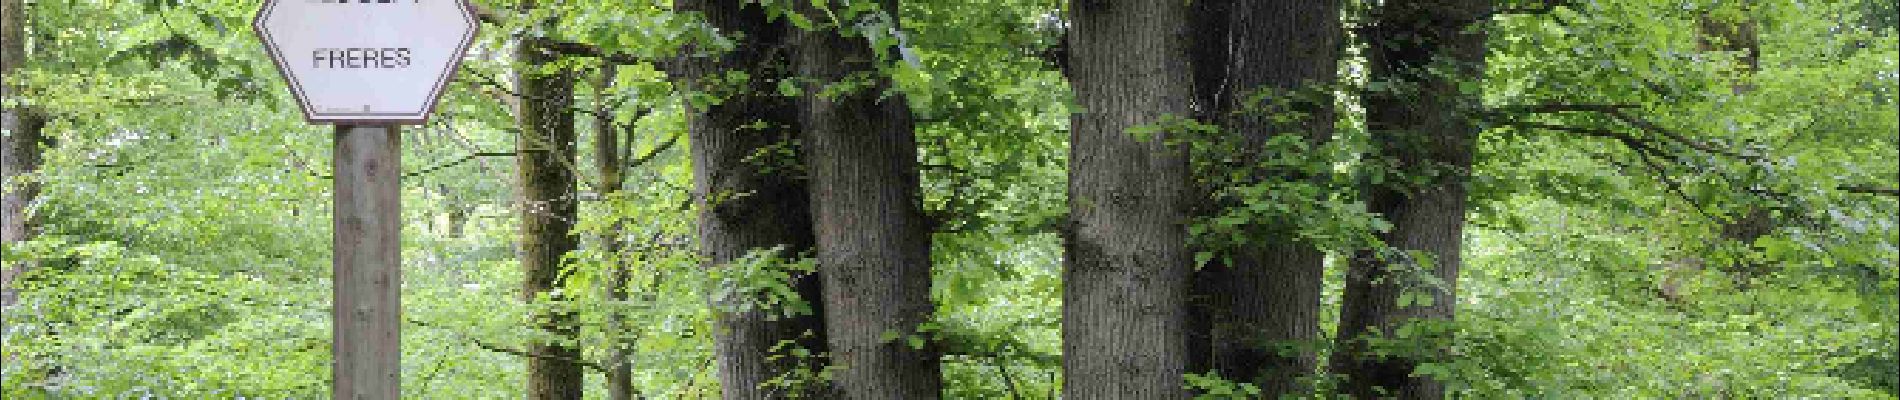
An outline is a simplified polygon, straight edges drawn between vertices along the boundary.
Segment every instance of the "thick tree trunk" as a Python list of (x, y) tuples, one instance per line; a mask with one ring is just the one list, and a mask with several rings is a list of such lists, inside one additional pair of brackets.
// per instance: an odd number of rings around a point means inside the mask
[[(594, 123), (595, 131), (594, 157), (598, 179), (598, 189), (602, 198), (612, 199), (622, 191), (624, 162), (619, 148), (620, 132), (606, 98), (614, 84), (616, 65), (606, 65), (601, 67), (594, 85), (596, 106)], [(630, 344), (621, 342), (618, 338), (626, 327), (624, 315), (612, 311), (606, 317), (606, 330), (610, 339), (607, 345), (606, 383), (610, 400), (630, 400), (638, 396), (631, 384)], [(611, 227), (597, 238), (599, 251), (615, 261), (608, 267), (603, 295), (611, 302), (625, 302), (628, 298), (629, 269), (618, 257), (622, 247), (620, 238), (624, 225), (616, 219)]]
[(1079, 0), (1070, 4), (1074, 29), (1070, 38), (1072, 85), (1080, 108), (1071, 118), (1070, 212), (1072, 221), (1066, 239), (1063, 339), (1066, 399), (1167, 399), (1188, 397), (1183, 378), (1189, 355), (1184, 324), (1189, 321), (1186, 302), (1191, 259), (1185, 244), (1189, 174), (1183, 149), (1166, 144), (1173, 134), (1151, 130), (1171, 120), (1192, 118), (1188, 31), (1188, 2), (1173, 0)]
[[(519, 65), (516, 76), (521, 102), (518, 112), (519, 134), (517, 138), (518, 177), (522, 199), (519, 205), (522, 219), (519, 235), (519, 255), (523, 270), (522, 299), (531, 303), (544, 296), (558, 301), (565, 284), (562, 261), (567, 253), (576, 249), (578, 242), (572, 231), (577, 215), (574, 119), (572, 115), (574, 80), (570, 72), (542, 72), (538, 70), (557, 60), (555, 56), (545, 51), (546, 39), (530, 37), (522, 39), (516, 54)], [(579, 399), (582, 395), (581, 353), (574, 341), (578, 331), (573, 313), (561, 310), (536, 311), (531, 318), (533, 327), (553, 334), (556, 339), (531, 341), (526, 348), (536, 356), (528, 358), (527, 390), (530, 399)]]
[[(719, 102), (687, 101), (699, 218), (700, 253), (709, 268), (717, 268), (754, 253), (774, 251), (788, 261), (807, 256), (814, 242), (806, 183), (796, 175), (796, 159), (756, 156), (778, 148), (796, 149), (798, 113), (794, 99), (776, 94), (779, 81), (790, 77), (792, 67), (787, 53), (789, 28), (782, 19), (772, 20), (760, 5), (738, 0), (677, 0), (676, 10), (700, 14), (711, 28), (732, 42), (733, 48), (715, 57), (686, 58), (682, 80), (690, 93), (720, 96)], [(816, 354), (828, 353), (819, 278), (810, 274), (797, 274), (789, 283), (814, 312), (787, 316), (782, 311), (741, 306), (760, 299), (716, 299), (716, 358), (725, 400), (823, 396), (824, 382), (811, 382), (792, 388), (765, 386), (775, 378), (801, 376), (800, 372), (823, 368), (823, 360), (792, 357), (781, 343), (790, 343)], [(720, 79), (731, 71), (745, 72), (750, 78), (739, 83)]]
[[(1332, 360), (1333, 372), (1347, 376), (1343, 389), (1354, 397), (1443, 398), (1443, 384), (1411, 374), (1418, 363), (1431, 362), (1440, 349), (1409, 355), (1380, 356), (1371, 354), (1364, 339), (1369, 335), (1392, 337), (1395, 329), (1413, 321), (1453, 319), (1466, 209), (1466, 183), (1478, 128), (1469, 115), (1481, 105), (1480, 93), (1462, 92), (1459, 84), (1483, 78), (1486, 33), (1474, 25), (1486, 20), (1492, 6), (1489, 0), (1390, 0), (1375, 11), (1375, 26), (1368, 30), (1370, 78), (1399, 90), (1365, 92), (1364, 103), (1377, 157), (1397, 162), (1397, 173), (1429, 176), (1425, 183), (1400, 188), (1391, 183), (1367, 188), (1370, 209), (1382, 215), (1393, 227), (1381, 236), (1389, 247), (1430, 260), (1407, 257), (1382, 258), (1363, 253), (1350, 262), (1338, 332), (1339, 344)], [(1429, 293), (1429, 305), (1398, 304), (1402, 294), (1409, 291)], [(1404, 265), (1433, 267), (1427, 272), (1443, 285), (1427, 284), (1432, 280), (1412, 274)], [(1430, 339), (1412, 338), (1428, 348), (1441, 345)]]
[[(25, 45), (27, 16), (23, 0), (0, 0), (0, 80), (0, 100), (5, 100), (4, 110), (0, 110), (0, 131), (6, 132), (0, 139), (0, 244), (8, 245), (30, 239), (35, 233), (28, 209), (40, 192), (39, 184), (28, 177), (40, 168), (43, 149), (51, 144), (43, 130), (45, 119), (35, 110), (17, 103), (20, 89), (16, 71), (26, 60), (27, 54)], [(12, 282), (31, 267), (28, 263), (0, 266), (0, 307), (12, 305), (17, 296)]]
[[(801, 104), (805, 160), (811, 180), (812, 210), (820, 271), (824, 279), (826, 320), (836, 373), (834, 383), (844, 399), (938, 399), (941, 389), (940, 355), (930, 333), (918, 329), (932, 318), (931, 279), (931, 228), (921, 210), (916, 143), (911, 112), (903, 95), (894, 92), (889, 78), (881, 76), (879, 67), (891, 59), (880, 59), (866, 35), (888, 35), (897, 28), (897, 1), (883, 0), (881, 10), (846, 17), (846, 21), (795, 34), (798, 75), (807, 82)], [(806, 8), (803, 14), (817, 21), (826, 21), (823, 12)], [(898, 49), (884, 49), (893, 60)]]
[[(1208, 108), (1202, 117), (1219, 125), (1244, 154), (1257, 154), (1267, 141), (1279, 135), (1299, 135), (1316, 145), (1332, 137), (1334, 116), (1329, 87), (1335, 81), (1341, 41), (1340, 6), (1336, 0), (1213, 3), (1222, 10), (1201, 13), (1215, 16), (1210, 24), (1227, 28), (1214, 36), (1196, 35), (1196, 95)], [(1296, 241), (1292, 226), (1273, 226), (1256, 243), (1224, 255), (1231, 263), (1212, 263), (1197, 273), (1193, 294), (1206, 317), (1207, 368), (1225, 378), (1257, 385), (1268, 399), (1305, 391), (1299, 380), (1315, 372), (1315, 356), (1309, 350), (1285, 356), (1279, 345), (1317, 340), (1324, 253), (1312, 245)], [(1247, 170), (1242, 181), (1221, 183), (1249, 184), (1271, 179), (1318, 179), (1275, 171)], [(1246, 100), (1264, 94), (1266, 106), (1249, 109)], [(1232, 171), (1219, 171), (1220, 176), (1232, 176)], [(1243, 169), (1260, 163), (1244, 162)], [(1266, 225), (1277, 221), (1256, 221)]]

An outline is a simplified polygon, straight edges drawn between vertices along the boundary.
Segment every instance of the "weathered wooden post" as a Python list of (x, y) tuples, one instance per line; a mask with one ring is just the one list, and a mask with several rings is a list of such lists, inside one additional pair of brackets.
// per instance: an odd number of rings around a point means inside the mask
[(266, 0), (252, 26), (285, 78), (309, 123), (334, 125), (333, 294), (332, 399), (396, 399), (400, 397), (401, 301), (400, 125), (424, 124), (478, 29), (476, 17), (465, 0)]
[(400, 394), (400, 288), (401, 284), (400, 135), (396, 125), (338, 125), (335, 130), (334, 146), (333, 283), (333, 399), (396, 399)]

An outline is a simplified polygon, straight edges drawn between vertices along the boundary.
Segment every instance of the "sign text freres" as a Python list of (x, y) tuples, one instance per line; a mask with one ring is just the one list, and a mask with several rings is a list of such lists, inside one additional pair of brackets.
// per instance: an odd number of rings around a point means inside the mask
[[(404, 68), (409, 67), (411, 50), (407, 48), (319, 48), (312, 51), (312, 68)], [(395, 0), (307, 0), (305, 2), (325, 4), (398, 4)], [(422, 0), (410, 0), (405, 3), (420, 3)]]
[(312, 51), (312, 68), (407, 68), (411, 63), (411, 51), (407, 48), (317, 48)]

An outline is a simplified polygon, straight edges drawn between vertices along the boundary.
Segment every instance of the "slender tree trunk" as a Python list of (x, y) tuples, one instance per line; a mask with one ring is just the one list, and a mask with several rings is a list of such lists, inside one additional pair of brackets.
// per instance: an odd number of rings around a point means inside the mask
[[(715, 56), (684, 59), (683, 80), (687, 92), (720, 97), (720, 101), (687, 101), (698, 214), (700, 252), (708, 268), (716, 268), (755, 253), (772, 252), (788, 260), (806, 256), (812, 249), (813, 235), (806, 182), (796, 175), (796, 157), (772, 157), (775, 149), (797, 149), (797, 111), (794, 99), (776, 94), (779, 82), (790, 77), (788, 23), (770, 18), (762, 6), (742, 0), (677, 0), (676, 10), (700, 15), (708, 26), (730, 41), (733, 48)], [(823, 359), (792, 357), (789, 347), (801, 347), (816, 355), (828, 353), (820, 279), (812, 274), (795, 274), (789, 284), (814, 312), (786, 316), (783, 311), (744, 306), (760, 299), (716, 299), (716, 358), (724, 398), (737, 400), (793, 397), (824, 397), (825, 382), (807, 382), (794, 388), (766, 386), (778, 377), (794, 378), (823, 367)], [(734, 71), (745, 72), (749, 79), (737, 82), (721, 79)], [(693, 52), (717, 51), (701, 47)]]
[[(615, 80), (616, 65), (601, 66), (595, 84), (595, 158), (599, 182), (598, 189), (603, 199), (614, 199), (623, 189), (623, 172), (624, 164), (619, 147), (620, 133), (607, 99)], [(621, 342), (619, 337), (627, 327), (624, 316), (617, 312), (610, 312), (606, 319), (606, 331), (610, 339), (607, 346), (606, 384), (610, 400), (631, 400), (639, 395), (633, 390), (630, 358), (630, 344)], [(628, 298), (629, 270), (621, 258), (623, 225), (615, 215), (613, 225), (597, 239), (600, 252), (613, 260), (608, 268), (603, 296), (611, 302), (625, 302)]]
[[(519, 66), (516, 77), (522, 105), (517, 113), (519, 126), (517, 141), (518, 176), (522, 200), (519, 205), (522, 218), (519, 240), (519, 254), (523, 270), (523, 300), (533, 303), (542, 298), (561, 301), (560, 291), (566, 287), (562, 261), (567, 253), (576, 249), (579, 239), (572, 233), (577, 214), (574, 119), (572, 115), (574, 80), (571, 72), (542, 72), (543, 67), (555, 61), (556, 56), (544, 50), (548, 40), (529, 36), (519, 43), (516, 56)], [(579, 399), (582, 395), (581, 351), (574, 342), (578, 331), (574, 314), (556, 303), (553, 310), (535, 311), (532, 316), (532, 325), (553, 335), (556, 339), (531, 341), (526, 348), (537, 356), (528, 358), (527, 390), (530, 399)]]
[[(879, 10), (840, 17), (847, 20), (794, 34), (799, 77), (807, 80), (801, 107), (806, 163), (811, 180), (812, 209), (819, 267), (823, 272), (827, 327), (836, 370), (834, 381), (844, 399), (935, 399), (941, 392), (940, 355), (932, 332), (920, 331), (920, 326), (931, 320), (931, 228), (921, 210), (916, 143), (911, 112), (903, 94), (895, 93), (889, 78), (881, 75), (879, 68), (897, 57), (897, 48), (884, 49), (889, 58), (880, 59), (867, 35), (890, 35), (898, 26), (897, 1), (883, 0)], [(803, 14), (816, 21), (829, 21), (821, 11), (805, 8)]]
[[(1363, 253), (1350, 262), (1338, 333), (1339, 345), (1332, 361), (1334, 373), (1346, 375), (1345, 392), (1359, 398), (1396, 396), (1405, 399), (1443, 398), (1443, 384), (1411, 373), (1419, 363), (1439, 361), (1443, 350), (1436, 337), (1408, 339), (1431, 349), (1423, 354), (1375, 356), (1364, 339), (1370, 335), (1391, 337), (1397, 327), (1419, 320), (1449, 320), (1453, 318), (1466, 208), (1466, 183), (1478, 128), (1469, 113), (1481, 105), (1480, 93), (1460, 91), (1460, 83), (1480, 80), (1484, 69), (1486, 33), (1477, 25), (1488, 19), (1492, 4), (1487, 0), (1387, 0), (1375, 13), (1375, 26), (1368, 30), (1370, 78), (1376, 82), (1385, 82), (1398, 90), (1366, 92), (1367, 127), (1373, 139), (1375, 157), (1397, 162), (1397, 173), (1428, 176), (1427, 182), (1402, 188), (1390, 183), (1366, 189), (1371, 210), (1381, 214), (1393, 227), (1381, 236), (1387, 245), (1412, 256), (1383, 258)], [(1402, 292), (1429, 293), (1428, 305), (1398, 303)], [(1398, 267), (1407, 265), (1425, 267), (1441, 286)]]
[(1753, 85), (1748, 82), (1748, 78), (1760, 68), (1760, 42), (1757, 23), (1752, 18), (1729, 19), (1705, 13), (1698, 18), (1698, 50), (1706, 52), (1732, 52), (1738, 63), (1733, 75), (1732, 92), (1737, 95), (1744, 94), (1753, 90)]
[[(17, 101), (21, 88), (15, 72), (27, 58), (25, 43), (27, 15), (23, 0), (0, 0), (0, 80), (0, 100), (7, 102), (0, 111), (0, 130), (6, 133), (0, 139), (0, 244), (8, 245), (30, 239), (36, 232), (27, 209), (39, 194), (40, 185), (28, 176), (41, 168), (43, 150), (51, 144), (43, 129), (46, 121), (38, 111), (12, 102)], [(12, 305), (17, 298), (12, 282), (32, 266), (25, 262), (13, 265), (0, 265), (0, 307)]]
[[(1698, 49), (1705, 52), (1723, 52), (1732, 53), (1737, 62), (1730, 76), (1732, 94), (1739, 97), (1755, 91), (1752, 75), (1760, 70), (1760, 41), (1757, 22), (1751, 18), (1728, 19), (1706, 13), (1698, 18)], [(1750, 204), (1743, 207), (1732, 218), (1720, 227), (1719, 235), (1724, 239), (1744, 246), (1753, 247), (1755, 242), (1776, 231), (1778, 222), (1768, 207)], [(1766, 273), (1765, 265), (1745, 261), (1732, 272), (1735, 279), (1743, 288), (1750, 287), (1755, 279)]]
[[(1330, 90), (1336, 78), (1341, 36), (1338, 0), (1210, 3), (1223, 9), (1203, 12), (1211, 25), (1226, 27), (1225, 32), (1196, 36), (1196, 87), (1199, 100), (1208, 107), (1203, 119), (1217, 123), (1243, 154), (1256, 155), (1269, 139), (1282, 135), (1299, 135), (1315, 146), (1332, 137), (1334, 114)], [(1279, 345), (1314, 341), (1319, 335), (1318, 315), (1325, 254), (1315, 246), (1297, 241), (1292, 226), (1272, 226), (1252, 245), (1224, 254), (1231, 263), (1212, 263), (1197, 272), (1193, 294), (1207, 318), (1207, 369), (1231, 380), (1254, 383), (1267, 399), (1304, 392), (1299, 380), (1313, 373), (1317, 363), (1310, 349), (1282, 355)], [(1246, 170), (1237, 173), (1246, 177), (1235, 183), (1246, 184), (1275, 179), (1321, 179), (1276, 171)], [(1237, 171), (1216, 171), (1217, 176), (1232, 176)], [(1261, 104), (1247, 105), (1252, 98), (1265, 98)], [(1260, 163), (1248, 161), (1240, 168), (1252, 168)], [(1278, 221), (1256, 221), (1262, 225)]]
[(1072, 116), (1069, 197), (1071, 224), (1066, 239), (1063, 339), (1066, 399), (1167, 399), (1188, 397), (1183, 378), (1189, 354), (1183, 325), (1189, 321), (1186, 302), (1190, 269), (1186, 235), (1189, 172), (1183, 150), (1167, 144), (1172, 134), (1151, 129), (1174, 120), (1192, 118), (1188, 31), (1188, 2), (1173, 0), (1078, 0), (1070, 3), (1074, 29), (1070, 38), (1072, 84), (1080, 109)]

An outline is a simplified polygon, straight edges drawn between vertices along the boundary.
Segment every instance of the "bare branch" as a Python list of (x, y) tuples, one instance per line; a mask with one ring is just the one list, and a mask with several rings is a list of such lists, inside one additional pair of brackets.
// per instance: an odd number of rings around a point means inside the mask
[(1636, 105), (1618, 104), (1539, 104), (1532, 105), (1500, 107), (1494, 110), (1493, 114), (1547, 114), (1571, 112), (1585, 112), (1603, 114), (1650, 134), (1657, 135), (1671, 142), (1677, 143), (1705, 153), (1719, 155), (1746, 161), (1762, 161), (1761, 156), (1742, 153), (1692, 139), (1678, 132), (1664, 127), (1648, 119), (1632, 114), (1627, 110), (1640, 108)]
[(659, 155), (675, 146), (683, 135), (682, 133), (676, 133), (659, 145), (645, 154), (628, 162), (626, 168), (633, 168), (641, 166), (651, 161)]
[(1864, 194), (1880, 195), (1900, 197), (1900, 188), (1886, 187), (1877, 187), (1869, 185), (1847, 185), (1839, 187), (1839, 190), (1851, 193)]
[(1559, 8), (1575, 8), (1579, 3), (1573, 0), (1539, 0), (1532, 4), (1515, 4), (1504, 7), (1500, 7), (1494, 10), (1491, 15), (1495, 16), (1500, 15), (1536, 15), (1547, 14), (1554, 11)]
[(423, 169), (405, 174), (403, 178), (407, 179), (416, 177), (459, 165), (480, 157), (499, 157), (516, 156), (519, 152), (482, 152), (478, 153), (472, 153), (455, 160), (447, 162)]
[[(543, 354), (491, 344), (477, 339), (469, 338), (464, 338), (476, 347), (495, 352), (500, 353), (532, 358), (571, 362), (605, 374), (606, 368), (602, 365), (588, 360)], [(413, 319), (405, 319), (410, 324), (426, 328), (440, 328), (434, 325)]]
[[(1713, 221), (1721, 221), (1703, 209), (1702, 205), (1682, 189), (1682, 185), (1670, 176), (1660, 163), (1655, 160), (1655, 156), (1662, 153), (1631, 135), (1613, 130), (1545, 124), (1532, 122), (1513, 122), (1513, 124), (1522, 127), (1576, 133), (1617, 140), (1636, 153), (1638, 158), (1655, 179), (1663, 183), (1668, 191), (1681, 199), (1699, 214)], [(1626, 165), (1615, 161), (1606, 159), (1624, 169), (1628, 169)]]

